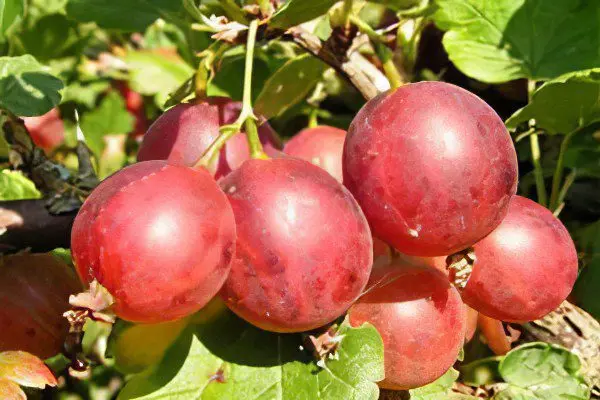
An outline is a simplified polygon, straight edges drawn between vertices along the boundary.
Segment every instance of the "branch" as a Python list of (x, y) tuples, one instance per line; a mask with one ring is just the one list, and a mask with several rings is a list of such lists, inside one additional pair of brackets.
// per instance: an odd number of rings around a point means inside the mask
[(345, 78), (367, 99), (370, 99), (390, 88), (389, 83), (385, 75), (357, 52), (351, 52), (341, 55), (334, 51), (316, 36), (300, 28), (296, 27), (287, 31), (283, 38), (290, 39), (299, 46), (320, 59), (332, 67)]
[(70, 231), (77, 211), (58, 215), (51, 214), (46, 207), (44, 200), (20, 200), (16, 201), (0, 201), (0, 254), (19, 251), (28, 248), (35, 252), (43, 252), (50, 251), (58, 247), (70, 248)]

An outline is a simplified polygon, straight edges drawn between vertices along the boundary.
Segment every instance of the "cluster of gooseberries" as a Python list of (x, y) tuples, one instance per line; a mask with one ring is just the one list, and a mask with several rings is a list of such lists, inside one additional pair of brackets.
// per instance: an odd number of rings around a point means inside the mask
[(219, 135), (219, 127), (235, 120), (241, 105), (224, 98), (209, 98), (178, 105), (159, 117), (144, 136), (137, 163), (114, 174), (97, 187), (80, 210), (72, 229), (72, 253), (80, 277), (86, 284), (96, 279), (114, 298), (114, 312), (122, 319), (140, 323), (156, 323), (179, 319), (196, 312), (218, 294), (235, 314), (261, 329), (281, 333), (304, 332), (327, 325), (346, 313), (355, 327), (367, 321), (377, 327), (384, 341), (386, 378), (380, 386), (392, 389), (416, 388), (437, 379), (454, 363), (468, 331), (466, 305), (495, 320), (518, 322), (536, 319), (556, 308), (569, 294), (577, 274), (577, 254), (567, 230), (547, 209), (515, 194), (518, 176), (516, 151), (500, 117), (483, 101), (467, 91), (447, 83), (423, 82), (400, 87), (370, 100), (355, 117), (348, 132), (325, 126), (307, 129), (289, 141), (283, 148), (268, 123), (262, 122), (258, 132), (269, 159), (250, 159), (244, 133), (230, 139), (206, 168), (197, 162)]

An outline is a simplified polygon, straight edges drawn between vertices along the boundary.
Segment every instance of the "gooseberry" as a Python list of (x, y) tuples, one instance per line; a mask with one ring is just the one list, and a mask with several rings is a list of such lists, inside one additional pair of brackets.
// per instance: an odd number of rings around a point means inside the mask
[(574, 244), (566, 228), (549, 210), (529, 199), (519, 196), (514, 196), (510, 203), (507, 216), (493, 232), (468, 250), (453, 256), (454, 278), (459, 286), (464, 286), (461, 292), (463, 300), (472, 307), (488, 317), (509, 322), (521, 322), (534, 320), (542, 317), (559, 306), (567, 297), (572, 289), (578, 272), (578, 258)]
[(427, 266), (393, 263), (386, 267), (374, 269), (366, 293), (349, 310), (350, 323), (354, 326), (359, 326), (366, 322), (373, 324), (382, 336), (384, 346), (385, 380), (379, 383), (382, 388), (400, 390), (419, 387), (434, 381), (446, 372), (454, 363), (465, 340), (465, 309), (458, 293), (442, 272)]
[(358, 297), (367, 283), (372, 263), (372, 240), (367, 222), (358, 205), (349, 192), (327, 172), (305, 161), (291, 158), (279, 158), (267, 160), (249, 160), (222, 180), (221, 184), (230, 201), (236, 218), (238, 239), (231, 272), (220, 294), (230, 309), (245, 320), (263, 329), (278, 332), (300, 332), (323, 326), (343, 314)]
[(517, 158), (510, 136), (499, 116), (484, 101), (462, 88), (444, 82), (419, 82), (386, 92), (369, 101), (355, 117), (349, 129), (344, 148), (343, 165), (344, 183), (356, 198), (366, 215), (374, 235), (387, 242), (402, 253), (420, 256), (438, 256), (451, 254), (464, 249), (486, 236), (500, 223), (506, 214), (511, 196), (515, 194), (517, 182)]
[[(137, 157), (138, 161), (157, 160), (166, 160), (173, 164), (193, 167), (211, 144), (220, 135), (219, 128), (224, 125), (233, 123), (239, 115), (241, 108), (241, 103), (232, 101), (224, 97), (210, 97), (210, 98), (179, 104), (170, 109), (160, 116), (150, 127), (144, 136)], [(226, 175), (241, 165), (245, 160), (249, 159), (249, 150), (245, 134), (239, 133), (229, 140), (222, 149), (217, 160), (208, 167), (216, 179)], [(258, 129), (260, 139), (267, 154), (275, 156), (281, 147), (277, 135), (266, 121), (262, 121)]]
[(330, 126), (316, 126), (318, 127), (308, 128), (303, 130), (297, 134), (285, 144), (284, 153), (310, 162), (322, 168), (328, 172), (339, 181), (342, 182), (343, 177), (342, 170), (342, 158), (344, 143), (346, 135), (346, 131)]
[(68, 330), (68, 323), (62, 314), (69, 309), (69, 295), (81, 292), (81, 286), (74, 271), (65, 263), (51, 254), (30, 254), (25, 253), (0, 257), (0, 325), (0, 352), (18, 350), (29, 352), (43, 359), (60, 353)]
[(78, 273), (85, 283), (95, 279), (114, 296), (114, 311), (120, 318), (134, 322), (153, 323), (164, 322), (184, 317), (202, 308), (219, 290), (228, 275), (235, 244), (235, 219), (227, 199), (207, 170), (171, 165), (164, 161), (145, 161), (126, 167), (102, 182), (87, 199), (75, 219), (71, 239), (71, 249)]

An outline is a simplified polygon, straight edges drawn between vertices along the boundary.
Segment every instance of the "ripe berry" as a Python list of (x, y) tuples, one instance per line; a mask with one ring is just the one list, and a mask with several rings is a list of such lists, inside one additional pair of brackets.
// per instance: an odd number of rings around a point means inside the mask
[(342, 182), (342, 156), (344, 143), (346, 135), (345, 131), (334, 127), (326, 126), (317, 126), (319, 127), (309, 128), (300, 132), (287, 142), (284, 148), (284, 152), (289, 155), (308, 161), (322, 168), (328, 172), (339, 181)]
[[(380, 262), (374, 262), (373, 269), (384, 267), (388, 267), (388, 264), (393, 263), (393, 265), (399, 268), (408, 265), (435, 268), (447, 276), (449, 272), (447, 266), (447, 256), (433, 257), (426, 257), (410, 256), (399, 253), (394, 253), (394, 261), (391, 260), (386, 263), (384, 258), (380, 257)], [(465, 319), (466, 323), (465, 338), (465, 342), (469, 342), (473, 337), (477, 328), (478, 312), (466, 305), (464, 305)]]
[(379, 383), (381, 387), (394, 390), (408, 389), (422, 386), (433, 381), (445, 373), (454, 363), (464, 342), (465, 336), (465, 309), (458, 293), (449, 283), (447, 277), (439, 271), (431, 267), (405, 264), (392, 264), (387, 267), (374, 269), (366, 292), (349, 311), (350, 321), (353, 326), (359, 326), (366, 322), (373, 324), (382, 336), (384, 346), (385, 380)]
[(122, 81), (117, 83), (117, 87), (125, 100), (125, 104), (128, 112), (135, 118), (135, 124), (134, 129), (131, 135), (136, 138), (143, 136), (148, 127), (148, 119), (144, 107), (144, 101), (141, 94), (131, 89), (126, 82)]
[(207, 171), (203, 169), (195, 170), (187, 167), (170, 165), (163, 161), (149, 161), (138, 163), (121, 170), (101, 183), (85, 202), (74, 222), (71, 247), (78, 272), (84, 283), (96, 279), (115, 297), (115, 313), (123, 319), (136, 322), (155, 323), (177, 319), (193, 313), (205, 305), (219, 290), (228, 274), (235, 243), (235, 220), (227, 198)]
[[(219, 128), (224, 125), (233, 123), (240, 113), (241, 103), (222, 97), (212, 97), (207, 99), (177, 105), (164, 113), (152, 124), (144, 136), (138, 155), (138, 161), (157, 160), (166, 160), (172, 164), (193, 167), (213, 141), (219, 136)], [(218, 160), (210, 166), (210, 170), (217, 179), (227, 174), (241, 165), (245, 160), (249, 159), (249, 151), (245, 134), (238, 134), (229, 140), (222, 150)], [(267, 154), (274, 155), (281, 146), (277, 136), (268, 123), (264, 122), (258, 129), (261, 141)]]
[(374, 235), (389, 243), (403, 253), (420, 256), (440, 256), (462, 250), (483, 238), (495, 228), (505, 216), (510, 198), (516, 192), (517, 176), (517, 158), (510, 136), (498, 115), (481, 99), (465, 90), (450, 84), (439, 82), (421, 82), (403, 86), (395, 90), (387, 92), (369, 101), (352, 121), (345, 144), (343, 160), (344, 183), (357, 199), (368, 219)]
[(296, 332), (309, 330), (325, 325), (344, 313), (357, 298), (367, 283), (372, 263), (372, 241), (368, 225), (357, 203), (343, 186), (322, 169), (302, 160), (287, 158), (266, 160), (250, 160), (222, 180), (221, 184), (231, 203), (236, 218), (238, 238), (235, 257), (230, 274), (221, 293), (229, 308), (241, 317), (262, 329), (279, 332)]
[(507, 216), (492, 233), (474, 245), (472, 251), (452, 256), (455, 265), (458, 269), (455, 278), (459, 285), (466, 280), (466, 285), (461, 293), (464, 301), (479, 312), (495, 319), (511, 322), (520, 322), (534, 320), (540, 318), (556, 308), (566, 299), (574, 284), (578, 270), (578, 260), (575, 246), (565, 227), (549, 210), (526, 198), (514, 196), (510, 203)]
[(64, 124), (60, 116), (58, 108), (54, 108), (43, 115), (35, 117), (27, 117), (23, 118), (25, 125), (29, 132), (34, 143), (39, 147), (47, 151), (50, 151), (59, 146), (63, 142), (65, 135), (65, 131)]
[[(300, 132), (287, 142), (284, 148), (284, 153), (294, 157), (308, 161), (322, 168), (339, 181), (342, 182), (342, 158), (344, 141), (346, 136), (346, 132), (338, 128), (327, 126), (319, 126), (314, 128), (308, 128)], [(381, 240), (373, 237), (373, 247), (374, 265), (380, 264), (387, 265), (391, 260), (391, 250), (389, 246)]]
[(76, 275), (69, 266), (50, 254), (20, 254), (0, 257), (0, 351), (23, 350), (44, 359), (60, 353), (68, 330), (68, 323), (62, 314), (70, 308), (68, 300), (70, 295), (81, 291), (81, 286)]

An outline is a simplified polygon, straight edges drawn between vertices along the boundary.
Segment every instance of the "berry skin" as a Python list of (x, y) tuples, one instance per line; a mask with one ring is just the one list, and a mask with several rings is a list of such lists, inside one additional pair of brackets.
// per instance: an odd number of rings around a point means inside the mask
[(284, 153), (310, 162), (324, 169), (341, 183), (343, 178), (342, 169), (342, 156), (344, 143), (346, 135), (345, 131), (334, 127), (326, 126), (319, 126), (312, 128), (308, 128), (300, 132), (287, 142), (284, 148)]
[[(343, 148), (346, 135), (346, 131), (334, 127), (326, 126), (316, 126), (318, 127), (304, 129), (287, 142), (284, 148), (284, 153), (290, 156), (302, 159), (320, 167), (326, 171), (340, 182), (342, 182), (342, 160)], [(374, 265), (382, 264), (385, 265), (391, 261), (391, 250), (389, 246), (381, 240), (374, 237), (373, 241)]]
[[(399, 253), (395, 253), (394, 257), (395, 263), (391, 258), (386, 263), (386, 259), (380, 256), (378, 262), (374, 262), (373, 269), (374, 270), (381, 267), (388, 267), (388, 264), (393, 263), (399, 267), (407, 265), (426, 267), (430, 267), (436, 269), (441, 272), (447, 277), (449, 273), (447, 266), (447, 256), (431, 257), (426, 257), (410, 256)], [(469, 342), (473, 337), (477, 328), (478, 316), (478, 312), (466, 305), (464, 305), (465, 319), (466, 323), (465, 338), (465, 342)], [(374, 254), (377, 254), (375, 246), (374, 248)], [(382, 242), (375, 238), (373, 242), (377, 241)]]
[(43, 359), (53, 356), (61, 352), (63, 343), (68, 331), (68, 323), (62, 314), (70, 308), (68, 300), (70, 295), (81, 291), (81, 286), (74, 271), (66, 264), (50, 254), (20, 254), (0, 257), (0, 328), (0, 352), (19, 350), (29, 352)]
[(64, 124), (60, 116), (58, 108), (54, 108), (44, 115), (33, 117), (24, 117), (23, 120), (29, 132), (34, 143), (39, 147), (47, 151), (51, 151), (57, 147), (63, 142), (65, 135), (65, 131)]
[[(166, 160), (172, 164), (193, 167), (210, 145), (219, 135), (219, 128), (223, 125), (234, 123), (240, 112), (242, 104), (223, 97), (212, 97), (207, 99), (177, 105), (164, 113), (153, 123), (145, 134), (137, 157), (138, 161), (157, 160)], [(250, 158), (249, 151), (245, 134), (239, 133), (229, 140), (222, 150), (218, 159), (209, 169), (216, 179), (225, 176), (238, 167), (245, 161)], [(275, 156), (281, 147), (277, 135), (268, 123), (264, 122), (258, 129), (260, 138), (266, 153), (271, 156)]]
[(475, 258), (470, 275), (461, 294), (464, 302), (488, 317), (509, 322), (521, 322), (534, 320), (542, 317), (559, 306), (565, 300), (572, 289), (578, 272), (578, 259), (576, 249), (566, 228), (549, 210), (526, 198), (515, 195), (511, 201), (507, 216), (491, 234), (473, 246)]
[(134, 129), (131, 135), (136, 138), (142, 137), (148, 128), (149, 122), (144, 107), (144, 100), (141, 94), (131, 89), (127, 83), (123, 81), (124, 82), (118, 82), (117, 87), (119, 91), (125, 100), (125, 104), (128, 112), (135, 118), (135, 124)]
[(454, 363), (465, 340), (465, 310), (459, 294), (449, 283), (447, 277), (441, 272), (431, 267), (407, 264), (398, 264), (397, 262), (386, 267), (374, 269), (366, 293), (349, 310), (350, 321), (353, 326), (359, 326), (366, 322), (373, 324), (382, 336), (384, 346), (385, 380), (379, 383), (380, 387), (395, 390), (401, 390), (419, 387), (428, 384), (443, 375)]
[(357, 203), (343, 186), (322, 169), (302, 160), (287, 158), (266, 160), (249, 160), (221, 181), (221, 185), (230, 200), (236, 218), (238, 237), (235, 256), (230, 274), (220, 294), (230, 309), (248, 322), (263, 329), (278, 332), (300, 332), (323, 326), (343, 314), (358, 297), (367, 283), (372, 263), (372, 241), (368, 225)]
[(72, 254), (81, 278), (85, 283), (97, 279), (115, 298), (114, 310), (120, 318), (134, 322), (149, 323), (164, 322), (184, 317), (202, 308), (218, 291), (227, 277), (235, 245), (235, 219), (226, 197), (206, 170), (170, 165), (163, 161), (146, 161), (127, 167), (103, 181), (87, 199), (75, 219), (71, 240)]
[(378, 96), (367, 103), (352, 121), (344, 147), (343, 165), (344, 183), (353, 194), (363, 209), (374, 234), (405, 254), (420, 256), (438, 256), (450, 254), (464, 249), (486, 236), (501, 222), (506, 213), (510, 197), (515, 194), (517, 183), (517, 158), (511, 139), (501, 119), (485, 102), (469, 92), (456, 86), (441, 82), (422, 82), (406, 85)]

